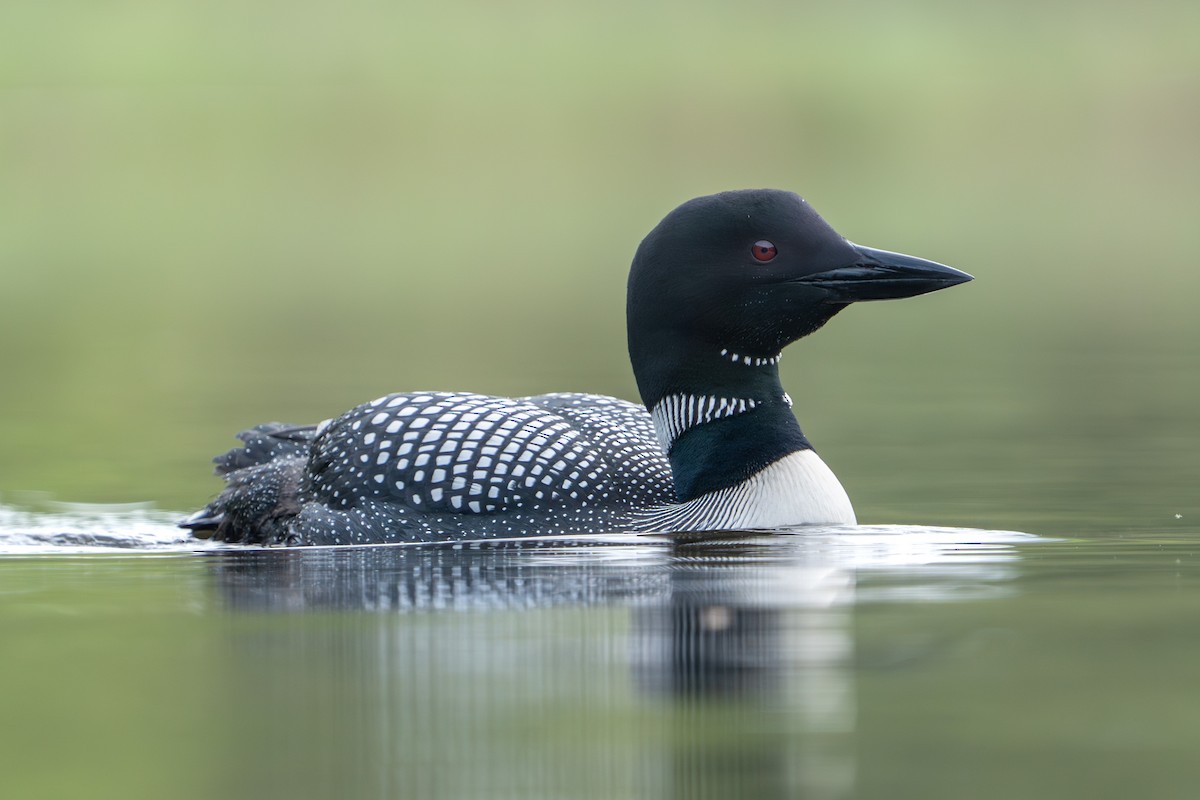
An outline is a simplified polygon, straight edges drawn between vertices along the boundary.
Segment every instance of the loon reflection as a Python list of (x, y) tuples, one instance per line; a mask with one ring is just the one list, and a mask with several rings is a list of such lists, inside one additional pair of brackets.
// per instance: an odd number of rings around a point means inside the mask
[(290, 611), (326, 609), (381, 611), (472, 610), (659, 603), (666, 599), (705, 608), (714, 596), (726, 594), (766, 607), (832, 603), (829, 593), (859, 570), (896, 571), (910, 579), (904, 594), (920, 600), (963, 599), (963, 592), (989, 592), (1011, 577), (1004, 565), (1016, 558), (1014, 545), (1039, 538), (1016, 532), (890, 525), (860, 526), (814, 526), (799, 534), (722, 533), (669, 536), (554, 537), (460, 543), (323, 548), (299, 550), (230, 548), (207, 551), (220, 593), (231, 609)]
[[(270, 652), (282, 674), (304, 667), (355, 678), (339, 688), (346, 729), (322, 719), (341, 740), (391, 766), (371, 772), (381, 796), (419, 790), (414, 775), (440, 769), (438, 797), (499, 796), (524, 784), (531, 769), (560, 796), (609, 796), (633, 796), (728, 797), (751, 785), (757, 797), (849, 797), (855, 788), (853, 606), (870, 587), (856, 587), (856, 571), (895, 568), (920, 577), (914, 595), (923, 599), (1000, 590), (1012, 573), (1014, 535), (864, 526), (848, 530), (683, 541), (658, 537), (620, 546), (597, 541), (530, 540), (469, 545), (212, 552), (211, 572), (227, 607), (238, 612), (351, 612), (342, 625), (303, 626), (305, 634), (279, 642), (279, 626), (269, 626)], [(531, 728), (574, 742), (569, 754), (512, 732)], [(621, 764), (601, 778), (585, 765), (601, 756)], [(280, 690), (279, 706), (294, 706), (294, 695)]]

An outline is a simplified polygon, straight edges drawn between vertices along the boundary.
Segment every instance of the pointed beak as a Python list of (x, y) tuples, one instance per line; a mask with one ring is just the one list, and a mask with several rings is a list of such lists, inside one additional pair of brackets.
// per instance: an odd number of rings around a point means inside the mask
[(906, 298), (935, 291), (972, 280), (971, 275), (948, 266), (916, 257), (852, 244), (860, 256), (853, 264), (800, 278), (796, 281), (826, 290), (832, 302), (846, 303), (862, 301)]

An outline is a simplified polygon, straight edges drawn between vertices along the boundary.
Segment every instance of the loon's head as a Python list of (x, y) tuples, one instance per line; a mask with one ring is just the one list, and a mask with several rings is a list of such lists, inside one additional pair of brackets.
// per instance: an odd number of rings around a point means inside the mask
[(644, 403), (651, 407), (668, 393), (706, 388), (716, 391), (754, 379), (753, 372), (763, 371), (762, 380), (777, 380), (777, 357), (784, 346), (815, 331), (851, 302), (915, 296), (971, 280), (968, 274), (931, 261), (855, 245), (834, 231), (798, 194), (776, 190), (744, 190), (691, 199), (668, 214), (643, 240), (634, 257), (628, 282), (627, 317), (630, 355)]

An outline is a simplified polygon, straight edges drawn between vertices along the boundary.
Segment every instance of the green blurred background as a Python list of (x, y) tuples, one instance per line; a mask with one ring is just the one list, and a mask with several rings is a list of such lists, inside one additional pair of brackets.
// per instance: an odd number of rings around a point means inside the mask
[(977, 282), (941, 295), (851, 310), (785, 358), (785, 378), (804, 428), (846, 484), (864, 521), (943, 523), (1042, 530), (1160, 524), (1194, 510), (1200, 388), (1196, 253), (1200, 251), (1200, 5), (1185, 2), (515, 3), (249, 2), (18, 2), (0, 7), (0, 491), (10, 503), (32, 490), (65, 500), (195, 507), (218, 489), (207, 462), (238, 429), (269, 419), (311, 423), (387, 391), (436, 387), (512, 395), (571, 389), (637, 397), (624, 350), (624, 277), (635, 244), (666, 211), (691, 196), (729, 188), (772, 186), (800, 191), (849, 239), (941, 260), (976, 274)]

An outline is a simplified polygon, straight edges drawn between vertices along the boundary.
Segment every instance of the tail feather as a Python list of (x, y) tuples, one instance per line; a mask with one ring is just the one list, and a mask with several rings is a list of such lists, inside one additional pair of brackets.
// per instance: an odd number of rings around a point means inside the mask
[(312, 442), (316, 435), (317, 426), (296, 426), (273, 421), (239, 433), (237, 437), (244, 444), (212, 459), (217, 473), (227, 481), (224, 490), (203, 509), (180, 521), (177, 525), (191, 530), (196, 538), (232, 542), (269, 544), (290, 543), (289, 522), (299, 512), (298, 496)]
[(211, 538), (212, 532), (217, 530), (225, 520), (225, 515), (209, 506), (177, 522), (178, 527), (190, 529), (197, 538)]
[(241, 432), (236, 437), (245, 444), (213, 458), (215, 475), (226, 476), (237, 470), (262, 465), (281, 457), (306, 457), (316, 432), (316, 426), (298, 426), (272, 421)]

